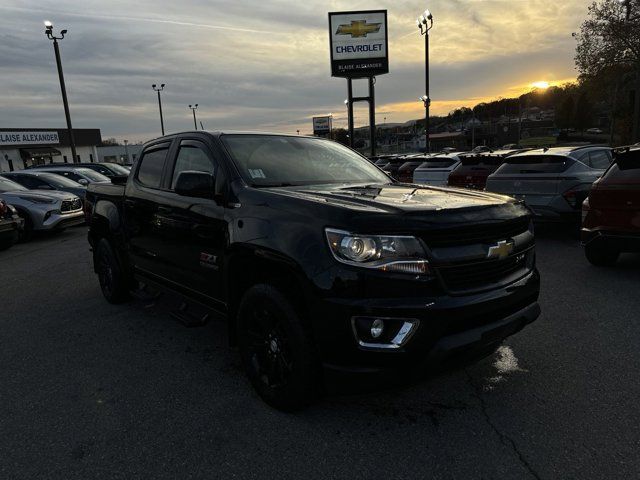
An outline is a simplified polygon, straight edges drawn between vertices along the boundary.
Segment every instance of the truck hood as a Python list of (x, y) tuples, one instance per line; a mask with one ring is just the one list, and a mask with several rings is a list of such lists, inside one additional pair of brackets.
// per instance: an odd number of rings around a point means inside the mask
[(44, 190), (18, 190), (14, 191), (6, 192), (1, 195), (7, 198), (19, 198), (39, 200), (47, 200), (54, 202), (64, 200), (72, 200), (76, 198), (76, 196), (67, 192)]
[(403, 184), (388, 184), (386, 185), (356, 185), (352, 186), (332, 185), (275, 188), (270, 190), (279, 194), (354, 210), (363, 210), (373, 212), (404, 213), (434, 212), (444, 210), (478, 209), (508, 204), (514, 201), (505, 196), (461, 189), (432, 187)]

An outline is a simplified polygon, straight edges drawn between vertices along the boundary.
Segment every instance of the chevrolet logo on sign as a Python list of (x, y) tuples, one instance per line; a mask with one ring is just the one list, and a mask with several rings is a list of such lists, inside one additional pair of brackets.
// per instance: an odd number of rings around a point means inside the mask
[(382, 23), (377, 23), (367, 24), (367, 20), (356, 20), (351, 22), (349, 26), (349, 24), (343, 24), (339, 26), (336, 32), (336, 35), (351, 35), (352, 38), (357, 38), (366, 37), (370, 33), (379, 33)]
[(508, 257), (512, 252), (514, 248), (514, 243), (511, 241), (502, 240), (493, 245), (488, 248), (487, 259), (499, 259), (501, 260)]

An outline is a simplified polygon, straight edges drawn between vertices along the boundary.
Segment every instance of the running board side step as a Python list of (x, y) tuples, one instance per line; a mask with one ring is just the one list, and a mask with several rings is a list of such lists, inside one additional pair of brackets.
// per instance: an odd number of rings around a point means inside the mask
[(189, 305), (187, 302), (182, 302), (178, 310), (171, 311), (171, 316), (186, 327), (191, 328), (204, 326), (210, 319), (210, 312), (190, 312)]

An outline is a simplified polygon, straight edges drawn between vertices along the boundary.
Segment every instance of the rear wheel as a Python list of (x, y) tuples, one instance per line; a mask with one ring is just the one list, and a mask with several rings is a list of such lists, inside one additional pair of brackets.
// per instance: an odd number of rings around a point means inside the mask
[(131, 284), (130, 279), (125, 273), (110, 244), (106, 239), (101, 239), (96, 250), (95, 256), (96, 268), (102, 292), (106, 300), (113, 304), (123, 303), (129, 299), (129, 288)]
[(595, 266), (609, 266), (614, 265), (617, 261), (619, 256), (619, 252), (615, 250), (609, 249), (603, 246), (599, 247), (592, 245), (585, 245), (585, 255), (588, 261)]
[(242, 298), (238, 313), (238, 341), (243, 363), (247, 374), (253, 386), (264, 401), (275, 408), (285, 411), (294, 411), (311, 403), (318, 395), (320, 388), (320, 371), (314, 346), (310, 335), (291, 302), (277, 289), (270, 285), (263, 284), (251, 287)]

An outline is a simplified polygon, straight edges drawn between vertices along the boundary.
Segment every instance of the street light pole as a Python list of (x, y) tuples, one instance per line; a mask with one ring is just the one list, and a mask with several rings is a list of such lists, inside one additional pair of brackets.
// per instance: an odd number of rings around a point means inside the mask
[[(634, 99), (633, 130), (632, 134), (635, 142), (640, 141), (640, 57), (636, 61), (636, 85)], [(619, 0), (620, 4), (626, 8), (626, 21), (633, 21), (640, 20), (640, 15), (632, 18), (632, 0)], [(640, 8), (640, 0), (637, 0), (639, 8)]]
[(417, 19), (417, 25), (420, 31), (420, 34), (425, 37), (425, 95), (419, 98), (424, 103), (425, 111), (425, 147), (426, 153), (430, 153), (430, 126), (429, 122), (430, 110), (430, 105), (431, 101), (429, 91), (429, 32), (433, 27), (433, 16), (428, 9)]
[(189, 105), (189, 107), (192, 111), (193, 115), (194, 125), (195, 130), (197, 130), (197, 129), (196, 111), (198, 107), (198, 104), (194, 104), (196, 105)]
[(53, 33), (53, 24), (49, 21), (44, 21), (45, 33), (48, 38), (53, 41), (54, 50), (62, 96), (70, 145), (73, 163), (77, 163), (78, 161), (76, 153), (76, 148), (74, 135), (71, 120), (66, 90), (59, 49), (58, 40), (62, 40), (67, 32), (67, 30), (62, 30), (59, 37), (56, 37)]
[(161, 84), (159, 88), (154, 83), (152, 86), (153, 90), (157, 92), (158, 101), (160, 118), (161, 124), (161, 128), (162, 136), (166, 135), (165, 134), (164, 126), (162, 109), (161, 96), (160, 92), (164, 89), (165, 85), (166, 84)]

